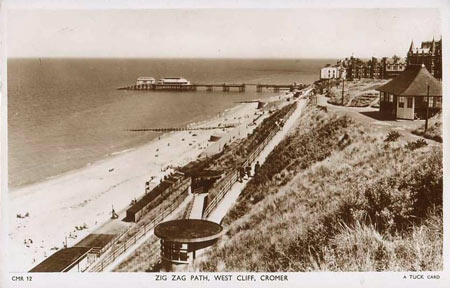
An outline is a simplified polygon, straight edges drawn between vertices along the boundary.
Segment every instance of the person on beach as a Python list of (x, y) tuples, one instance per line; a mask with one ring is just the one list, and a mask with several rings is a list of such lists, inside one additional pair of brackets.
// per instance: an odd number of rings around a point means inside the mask
[(118, 217), (118, 215), (115, 211), (113, 207), (112, 206), (111, 219), (117, 219)]

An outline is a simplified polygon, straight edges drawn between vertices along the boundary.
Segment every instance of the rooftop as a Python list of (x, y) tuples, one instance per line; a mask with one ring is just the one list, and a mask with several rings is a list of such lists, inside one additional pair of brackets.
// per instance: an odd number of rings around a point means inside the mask
[(173, 183), (166, 181), (161, 182), (161, 183), (148, 193), (143, 196), (140, 200), (127, 210), (128, 211), (132, 213), (135, 213), (139, 211), (149, 203), (155, 199), (157, 197), (164, 191), (170, 187)]
[(430, 88), (429, 96), (442, 96), (442, 83), (435, 79), (427, 69), (424, 65), (410, 65), (399, 75), (395, 78), (386, 84), (382, 86), (377, 88), (376, 90), (389, 93), (400, 96), (427, 96), (427, 87), (429, 84)]
[(85, 247), (94, 248), (94, 247), (98, 248), (102, 248), (108, 244), (116, 235), (114, 234), (91, 234), (86, 237), (76, 244), (75, 243), (74, 247)]
[(155, 80), (155, 78), (151, 77), (138, 77), (137, 80)]
[(218, 238), (222, 235), (223, 229), (221, 225), (211, 221), (195, 219), (183, 219), (179, 220), (174, 220), (161, 223), (155, 227), (154, 234), (158, 237), (162, 239), (176, 242), (187, 243), (196, 243), (208, 241), (213, 240)]
[(69, 247), (71, 248), (62, 249), (53, 254), (42, 262), (36, 266), (28, 272), (64, 272), (69, 269), (75, 264), (79, 261), (76, 260), (81, 260), (84, 255), (92, 248), (88, 247)]

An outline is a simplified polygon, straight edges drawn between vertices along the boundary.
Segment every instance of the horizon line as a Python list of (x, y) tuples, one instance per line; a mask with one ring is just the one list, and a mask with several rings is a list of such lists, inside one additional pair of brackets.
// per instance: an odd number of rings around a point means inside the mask
[(89, 57), (67, 56), (56, 57), (50, 56), (7, 56), (6, 58), (7, 60), (14, 59), (103, 59), (107, 60), (116, 59), (126, 59), (133, 60), (150, 59), (173, 60), (306, 60), (333, 60), (342, 59), (342, 57), (328, 57), (324, 58), (318, 57), (305, 57), (301, 58), (285, 57), (287, 58), (279, 57), (251, 57), (247, 58), (239, 57)]

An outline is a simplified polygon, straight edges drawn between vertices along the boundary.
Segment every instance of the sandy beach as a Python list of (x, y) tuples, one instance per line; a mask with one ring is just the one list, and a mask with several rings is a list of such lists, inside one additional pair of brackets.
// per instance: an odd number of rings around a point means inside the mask
[[(10, 191), (8, 208), (9, 222), (9, 272), (26, 272), (50, 255), (63, 247), (66, 238), (69, 247), (77, 242), (108, 220), (113, 206), (116, 211), (125, 210), (134, 198), (138, 199), (144, 194), (145, 182), (151, 179), (154, 187), (164, 175), (170, 172), (170, 166), (181, 166), (197, 158), (202, 153), (217, 153), (225, 143), (244, 137), (257, 126), (250, 124), (256, 119), (258, 125), (268, 114), (257, 113), (257, 103), (245, 103), (236, 106), (208, 121), (191, 125), (197, 127), (216, 126), (230, 124), (238, 124), (235, 128), (224, 130), (204, 130), (171, 132), (133, 150), (115, 154), (110, 157), (87, 166), (46, 180)], [(210, 135), (219, 135), (223, 138), (217, 142), (209, 142)], [(271, 97), (272, 101), (279, 100), (281, 96)]]

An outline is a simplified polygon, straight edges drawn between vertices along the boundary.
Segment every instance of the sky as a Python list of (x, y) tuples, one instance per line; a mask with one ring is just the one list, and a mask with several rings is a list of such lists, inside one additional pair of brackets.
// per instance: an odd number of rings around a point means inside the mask
[(25, 9), (9, 9), (6, 14), (7, 50), (8, 57), (79, 57), (132, 58), (329, 58), (342, 58), (352, 55), (363, 58), (391, 56), (395, 54), (405, 58), (412, 39), (416, 45), (423, 41), (440, 38), (442, 32), (440, 10), (423, 8), (377, 9), (352, 9), (348, 8), (332, 9), (315, 8), (263, 9), (161, 9), (60, 10)]

